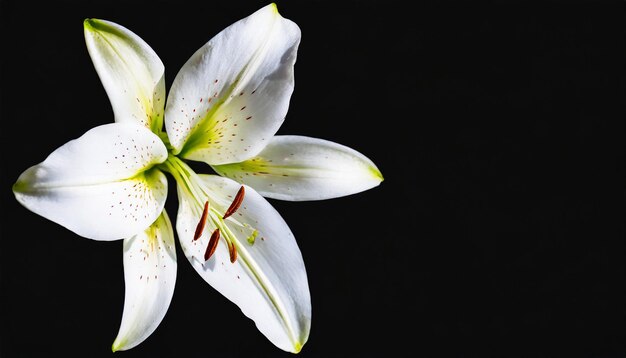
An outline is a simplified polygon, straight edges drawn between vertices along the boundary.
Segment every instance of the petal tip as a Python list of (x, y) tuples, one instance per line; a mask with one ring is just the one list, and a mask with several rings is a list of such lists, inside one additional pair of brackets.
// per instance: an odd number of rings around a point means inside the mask
[(297, 354), (302, 350), (303, 344), (299, 342), (295, 342), (294, 347), (293, 353), (296, 354)]
[(118, 335), (115, 339), (111, 346), (111, 351), (114, 353), (118, 351), (125, 351), (130, 349), (136, 346), (138, 344), (129, 344), (128, 336), (126, 335), (121, 335), (121, 337), (119, 332)]
[(109, 21), (93, 18), (86, 18), (83, 22), (84, 30), (85, 32), (104, 33), (115, 33), (115, 29)]
[(96, 26), (97, 26), (97, 20), (92, 18), (85, 18), (83, 22), (83, 26), (85, 30), (94, 31)]
[(274, 13), (278, 15), (280, 15), (280, 12), (279, 14), (278, 9), (276, 3), (271, 3), (269, 6), (270, 8), (273, 12)]
[(111, 347), (112, 352), (114, 353), (117, 351), (121, 350), (121, 349), (123, 345), (119, 338), (116, 338)]
[(85, 34), (90, 33), (95, 33), (102, 32), (106, 29), (103, 27), (107, 25), (100, 20), (93, 18), (87, 18), (83, 21), (83, 25)]
[(25, 190), (26, 185), (25, 184), (23, 181), (18, 180), (13, 184), (12, 189), (13, 193), (16, 194), (23, 193)]
[(384, 181), (384, 178), (382, 174), (378, 168), (375, 166), (373, 165), (369, 167), (369, 170), (373, 177), (377, 179), (379, 183)]
[(23, 173), (20, 176), (17, 180), (12, 186), (12, 191), (16, 197), (20, 194), (26, 194), (35, 190), (34, 186), (36, 183), (36, 175), (37, 169), (36, 171), (37, 165), (28, 169)]

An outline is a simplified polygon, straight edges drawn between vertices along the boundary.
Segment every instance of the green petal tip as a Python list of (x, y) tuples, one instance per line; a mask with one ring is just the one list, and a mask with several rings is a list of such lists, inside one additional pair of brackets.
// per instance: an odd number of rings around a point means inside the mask
[(122, 348), (124, 344), (125, 343), (121, 342), (116, 338), (111, 347), (112, 352), (116, 352), (122, 349)]
[(93, 27), (95, 20), (90, 18), (86, 18), (83, 22), (83, 25), (85, 29), (93, 29)]
[(272, 3), (268, 6), (271, 6), (273, 11), (277, 14), (280, 15), (278, 11), (278, 9), (276, 3)]
[(84, 29), (87, 30), (97, 32), (112, 32), (114, 29), (109, 25), (97, 19), (93, 18), (86, 18), (83, 22)]
[(384, 178), (382, 174), (378, 168), (374, 166), (372, 166), (368, 169), (370, 169), (370, 173), (381, 182), (384, 181)]

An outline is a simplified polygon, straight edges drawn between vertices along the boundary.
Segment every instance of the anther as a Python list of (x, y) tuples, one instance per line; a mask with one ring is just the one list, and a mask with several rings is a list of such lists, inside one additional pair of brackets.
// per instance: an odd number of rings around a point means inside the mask
[(228, 245), (230, 257), (230, 262), (233, 263), (237, 260), (237, 251), (235, 246), (234, 243), (228, 242)]
[(241, 186), (229, 208), (227, 209), (223, 216), (223, 220), (235, 213), (242, 203), (244, 198), (245, 192), (244, 186)]
[(211, 236), (207, 247), (204, 256), (205, 261), (206, 261), (212, 256), (216, 249), (220, 238), (220, 233), (219, 228), (216, 228), (213, 232)]
[(195, 241), (200, 238), (202, 234), (206, 224), (208, 215), (209, 203), (207, 200), (205, 203), (203, 212), (199, 222), (197, 225), (194, 235), (193, 241)]

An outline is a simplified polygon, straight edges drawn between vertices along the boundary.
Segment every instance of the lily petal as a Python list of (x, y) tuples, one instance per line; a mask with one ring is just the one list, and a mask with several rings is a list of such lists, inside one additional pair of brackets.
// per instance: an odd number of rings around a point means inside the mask
[(259, 155), (244, 162), (213, 166), (217, 173), (253, 187), (263, 196), (276, 199), (296, 201), (329, 199), (357, 193), (375, 187), (383, 181), (382, 175), (374, 163), (362, 154), (351, 148), (326, 140), (302, 136), (275, 136)]
[(84, 24), (84, 34), (88, 50), (96, 70), (109, 97), (114, 113), (116, 122), (124, 122), (128, 121), (142, 124), (156, 132), (162, 130), (163, 118), (163, 111), (165, 98), (164, 65), (154, 51), (138, 36), (129, 30), (115, 23), (103, 20), (93, 19), (85, 19)]
[(119, 332), (112, 346), (113, 351), (130, 349), (138, 345), (154, 332), (164, 317), (169, 307), (174, 291), (176, 276), (177, 265), (173, 229), (167, 214), (164, 210), (161, 215), (149, 228), (139, 234), (124, 240), (124, 260), (125, 296), (123, 316)]
[(162, 212), (167, 193), (167, 184), (165, 175), (152, 166), (167, 160), (167, 151), (161, 140), (146, 128), (133, 124), (114, 123), (93, 128), (82, 136), (65, 144), (51, 153), (45, 161), (28, 169), (22, 173), (13, 187), (16, 198), (26, 208), (85, 237), (98, 240), (111, 240), (133, 236), (150, 225)]
[(294, 88), (293, 68), (300, 39), (300, 30), (296, 24), (280, 16), (275, 5), (271, 4), (226, 28), (195, 53), (182, 68), (174, 80), (167, 101), (165, 126), (175, 153), (185, 158), (215, 164), (238, 162), (249, 158), (261, 151), (283, 122), (288, 109), (289, 101)]
[[(221, 239), (213, 256), (205, 262), (204, 255), (212, 232), (216, 229), (215, 220), (209, 219), (202, 236), (194, 242), (194, 232), (202, 211), (192, 197), (179, 186), (178, 191), (180, 204), (177, 222), (177, 230), (183, 251), (194, 268), (210, 285), (240, 307), (243, 313), (254, 321), (258, 329), (274, 344), (285, 351), (298, 352), (307, 340), (310, 328), (311, 312), (310, 296), (305, 268), (301, 254), (294, 237), (287, 225), (275, 209), (260, 195), (251, 188), (246, 187), (243, 202), (235, 214), (225, 220), (229, 231), (235, 236), (237, 259), (232, 263), (227, 244)], [(199, 175), (206, 185), (210, 206), (220, 213), (224, 213), (240, 188), (240, 183), (214, 175)], [(225, 228), (220, 227), (221, 237), (225, 236)], [(215, 212), (211, 212), (212, 218), (216, 219)]]

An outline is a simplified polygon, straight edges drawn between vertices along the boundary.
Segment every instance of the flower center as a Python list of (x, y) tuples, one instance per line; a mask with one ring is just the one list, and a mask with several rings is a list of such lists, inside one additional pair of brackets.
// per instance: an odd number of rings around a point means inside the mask
[(239, 221), (233, 216), (242, 205), (246, 191), (242, 185), (227, 209), (220, 211), (220, 206), (225, 207), (226, 203), (217, 203), (218, 198), (210, 195), (211, 191), (207, 184), (183, 161), (171, 153), (167, 160), (161, 164), (162, 169), (172, 174), (183, 194), (190, 198), (189, 202), (193, 215), (200, 218), (195, 230), (192, 242), (199, 240), (207, 228), (207, 226), (213, 228), (204, 255), (204, 261), (210, 260), (222, 238), (228, 247), (231, 263), (236, 262), (238, 255), (238, 248), (242, 245), (236, 238), (235, 231), (246, 236), (248, 244), (253, 245), (259, 232), (247, 224)]

